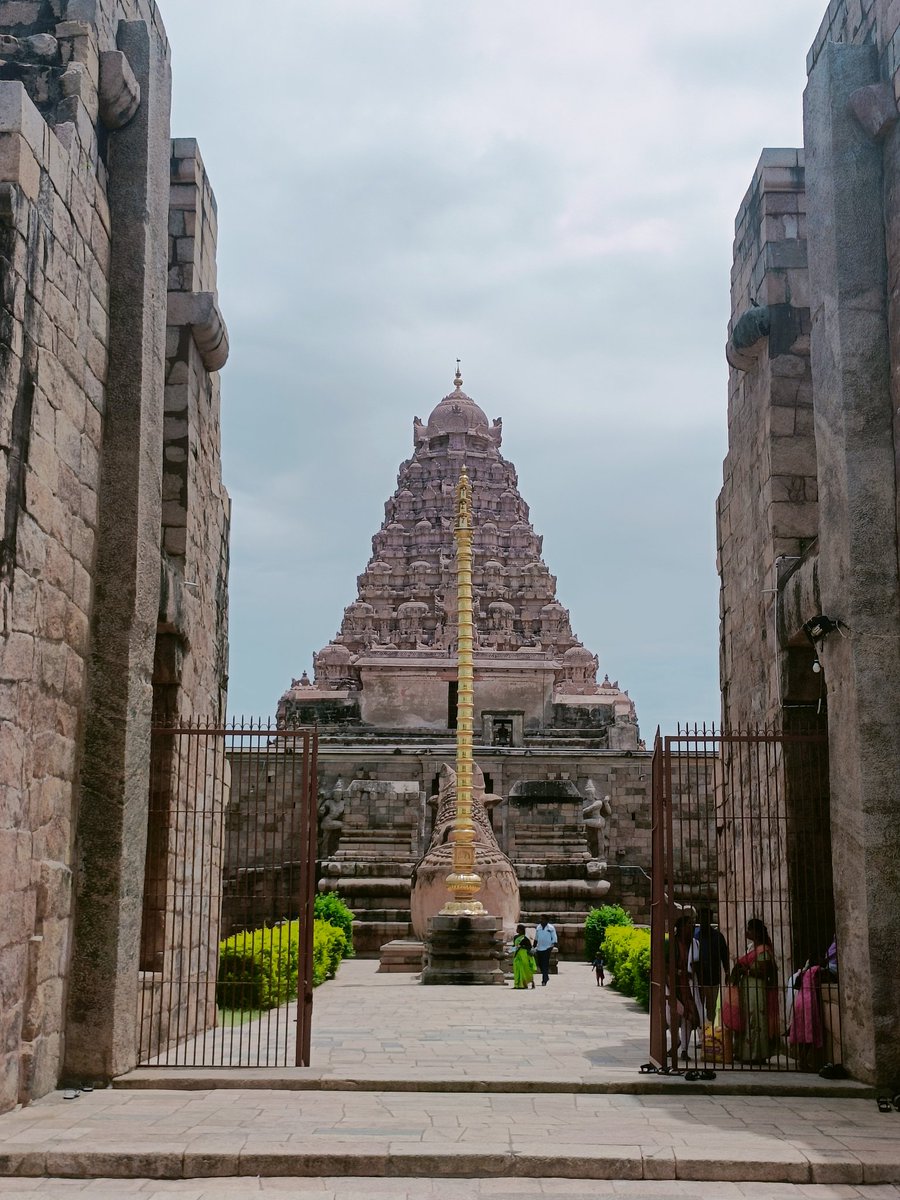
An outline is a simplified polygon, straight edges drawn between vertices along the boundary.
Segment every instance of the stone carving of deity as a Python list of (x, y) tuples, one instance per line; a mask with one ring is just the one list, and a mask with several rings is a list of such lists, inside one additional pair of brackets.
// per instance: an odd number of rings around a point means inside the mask
[(609, 823), (612, 813), (609, 794), (599, 799), (593, 782), (589, 779), (584, 789), (585, 806), (582, 811), (588, 843), (593, 858), (605, 864), (608, 856), (609, 842)]
[(345, 808), (343, 779), (339, 777), (330, 792), (320, 793), (318, 807), (319, 827), (319, 857), (324, 860), (334, 855), (337, 851), (342, 831)]

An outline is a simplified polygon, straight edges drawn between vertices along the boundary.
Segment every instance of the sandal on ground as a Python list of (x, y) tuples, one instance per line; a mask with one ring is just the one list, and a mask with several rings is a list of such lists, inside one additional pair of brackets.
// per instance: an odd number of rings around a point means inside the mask
[(892, 1104), (890, 1098), (885, 1096), (881, 1096), (876, 1099), (879, 1113), (890, 1113), (892, 1110)]

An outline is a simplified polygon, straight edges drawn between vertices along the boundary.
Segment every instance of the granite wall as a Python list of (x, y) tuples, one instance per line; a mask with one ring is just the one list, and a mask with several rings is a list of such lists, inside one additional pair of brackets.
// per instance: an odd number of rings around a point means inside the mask
[[(170, 208), (169, 51), (159, 14), (150, 0), (3, 0), (0, 8), (0, 610), (0, 1109), (52, 1089), (63, 1071), (76, 1078), (106, 1078), (134, 1064), (144, 858), (147, 838), (150, 729), (160, 598)], [(223, 541), (228, 515), (218, 479), (218, 444), (211, 441), (201, 487), (192, 503), (208, 532), (190, 576), (201, 580), (193, 624), (197, 656), (224, 645)], [(220, 700), (225, 671), (217, 667), (184, 677), (192, 711), (207, 712)], [(207, 425), (218, 428), (218, 396), (215, 383), (206, 383)]]
[[(898, 362), (900, 358), (900, 141), (897, 100), (900, 89), (900, 6), (886, 0), (832, 0), (807, 61), (809, 80), (804, 99), (804, 147), (792, 187), (806, 214), (805, 244), (809, 276), (802, 302), (784, 292), (776, 306), (791, 304), (789, 329), (800, 333), (787, 347), (799, 385), (793, 413), (781, 413), (771, 366), (780, 356), (783, 314), (762, 322), (752, 310), (757, 276), (768, 287), (770, 271), (753, 273), (752, 258), (770, 237), (766, 207), (772, 170), (789, 151), (766, 151), (738, 221), (730, 344), (729, 450), (719, 511), (723, 709), (726, 722), (772, 720), (795, 732), (803, 725), (828, 731), (828, 820), (819, 824), (831, 846), (819, 848), (832, 867), (846, 1066), (859, 1078), (888, 1083), (900, 1076), (900, 1002), (891, 961), (900, 931), (900, 825), (896, 786), (900, 713), (900, 571), (898, 567)], [(792, 466), (787, 508), (771, 522), (777, 431)], [(821, 802), (823, 787), (794, 790), (793, 811), (801, 825)], [(742, 223), (756, 230), (757, 248), (741, 237)], [(793, 766), (787, 761), (782, 770), (789, 790)], [(795, 236), (798, 258), (804, 238), (799, 225)], [(817, 635), (813, 618), (829, 617)]]

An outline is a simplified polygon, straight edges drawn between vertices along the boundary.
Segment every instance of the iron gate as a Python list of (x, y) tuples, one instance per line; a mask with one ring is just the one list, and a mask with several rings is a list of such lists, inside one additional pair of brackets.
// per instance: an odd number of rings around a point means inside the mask
[(141, 946), (139, 1062), (145, 1066), (309, 1066), (312, 1005), (313, 914), (316, 856), (316, 731), (299, 729), (281, 730), (260, 722), (222, 726), (201, 721), (177, 725), (157, 724), (152, 731), (148, 834)]
[(718, 731), (704, 727), (656, 738), (653, 757), (651, 928), (651, 1063), (659, 1069), (808, 1071), (840, 1066), (842, 1057), (830, 843), (827, 742), (820, 730), (782, 732), (769, 730)]

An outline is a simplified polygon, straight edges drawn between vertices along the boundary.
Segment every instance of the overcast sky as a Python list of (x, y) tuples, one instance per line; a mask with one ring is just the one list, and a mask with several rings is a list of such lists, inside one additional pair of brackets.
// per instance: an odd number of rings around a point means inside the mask
[(255, 14), (241, 1), (159, 0), (174, 50), (176, 135), (198, 138), (219, 202), (219, 292), (233, 348), (223, 376), (223, 466), (233, 501), (230, 710), (268, 715), (284, 690), (337, 631), (344, 606), (352, 602), (400, 462), (411, 453), (413, 416), (425, 417), (451, 386), (456, 356), (462, 357), (466, 391), (492, 416), (504, 418), (504, 443), (576, 633), (635, 700), (644, 736), (684, 720), (719, 719), (714, 509), (725, 446), (727, 368), (724, 360), (734, 215), (763, 146), (799, 145), (806, 57), (826, 0), (638, 0), (630, 4), (601, 0), (268, 0)]

